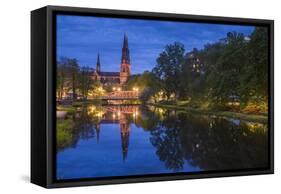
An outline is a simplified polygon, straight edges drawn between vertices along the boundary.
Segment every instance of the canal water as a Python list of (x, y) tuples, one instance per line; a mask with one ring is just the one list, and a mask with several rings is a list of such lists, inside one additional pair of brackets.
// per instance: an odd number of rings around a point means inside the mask
[(69, 121), (73, 124), (67, 129), (69, 134), (68, 139), (57, 148), (56, 167), (56, 175), (58, 180), (69, 179), (110, 177), (119, 176), (144, 175), (181, 172), (219, 171), (264, 168), (268, 166), (268, 130), (267, 125), (260, 123), (247, 122), (242, 120), (196, 114), (192, 114), (154, 107), (142, 107), (134, 105), (110, 106), (99, 107), (99, 106), (90, 105), (79, 109), (63, 118), (57, 118), (61, 122)]

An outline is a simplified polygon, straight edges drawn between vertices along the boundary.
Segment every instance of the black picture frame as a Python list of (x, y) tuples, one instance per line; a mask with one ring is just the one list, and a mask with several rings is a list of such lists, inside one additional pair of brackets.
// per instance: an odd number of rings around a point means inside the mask
[[(274, 79), (274, 20), (251, 19), (207, 16), (189, 15), (165, 13), (161, 13), (115, 10), (70, 7), (52, 6), (47, 6), (31, 12), (31, 182), (38, 185), (48, 188), (79, 186), (109, 184), (131, 183), (140, 182), (191, 179), (221, 177), (266, 174), (270, 174), (274, 173)], [(86, 15), (119, 18), (133, 18), (172, 21), (187, 21), (222, 24), (232, 24), (247, 25), (264, 26), (268, 27), (269, 33), (269, 62), (270, 66), (269, 71), (269, 116), (268, 126), (269, 130), (269, 167), (264, 169), (223, 171), (210, 172), (190, 173), (161, 174), (124, 177), (114, 177), (94, 179), (86, 179), (59, 181), (55, 180), (55, 132), (54, 134), (56, 120), (55, 116), (56, 104), (55, 94), (56, 56), (56, 38), (55, 15), (59, 14)]]

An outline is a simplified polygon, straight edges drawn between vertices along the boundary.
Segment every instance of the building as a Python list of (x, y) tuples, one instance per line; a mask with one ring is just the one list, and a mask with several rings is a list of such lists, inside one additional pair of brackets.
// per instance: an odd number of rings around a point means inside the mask
[(100, 81), (103, 85), (114, 84), (118, 84), (122, 85), (127, 81), (131, 74), (131, 69), (130, 56), (128, 42), (128, 38), (126, 34), (125, 33), (123, 43), (121, 60), (120, 67), (120, 72), (107, 72), (101, 71), (101, 65), (100, 58), (99, 54), (98, 54), (96, 66), (96, 69), (94, 73), (94, 78)]
[(199, 55), (199, 51), (197, 49), (193, 49), (191, 52), (186, 55), (186, 59), (191, 68), (191, 71), (195, 73), (196, 74), (204, 75), (205, 73), (205, 68), (203, 63), (200, 59)]

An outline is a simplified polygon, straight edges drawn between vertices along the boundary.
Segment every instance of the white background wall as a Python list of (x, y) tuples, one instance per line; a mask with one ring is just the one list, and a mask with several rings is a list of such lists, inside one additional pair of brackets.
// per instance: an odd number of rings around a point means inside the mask
[[(277, 0), (248, 0), (235, 0), (231, 1), (223, 0), (175, 0), (169, 1), (159, 0), (99, 0), (82, 0), (78, 1), (70, 0), (1, 0), (0, 5), (0, 46), (1, 50), (0, 59), (0, 193), (92, 193), (142, 193), (214, 193), (275, 193), (280, 192), (281, 175), (280, 174), (280, 153), (281, 141), (280, 137), (281, 101), (281, 94), (278, 87), (281, 83), (280, 54), (280, 39), (281, 29), (280, 24), (281, 20), (280, 7)], [(275, 19), (275, 73), (276, 77), (275, 82), (276, 87), (275, 94), (275, 119), (276, 123), (275, 128), (275, 175), (246, 176), (242, 177), (204, 179), (200, 180), (193, 180), (147, 183), (75, 188), (48, 190), (36, 186), (29, 183), (30, 161), (30, 11), (49, 4), (49, 5), (56, 5), (75, 6), (132, 10), (166, 12), (192, 14), (256, 18)]]

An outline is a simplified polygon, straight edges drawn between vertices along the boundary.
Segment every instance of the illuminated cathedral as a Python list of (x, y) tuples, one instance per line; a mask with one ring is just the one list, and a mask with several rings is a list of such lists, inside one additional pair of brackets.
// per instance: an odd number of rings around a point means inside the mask
[(125, 33), (123, 43), (121, 60), (120, 67), (120, 72), (107, 72), (101, 71), (101, 66), (100, 57), (98, 53), (97, 60), (95, 73), (94, 75), (96, 79), (100, 81), (103, 85), (112, 84), (118, 84), (122, 85), (127, 81), (131, 74), (130, 54), (129, 51), (128, 42), (128, 38), (126, 34)]

